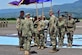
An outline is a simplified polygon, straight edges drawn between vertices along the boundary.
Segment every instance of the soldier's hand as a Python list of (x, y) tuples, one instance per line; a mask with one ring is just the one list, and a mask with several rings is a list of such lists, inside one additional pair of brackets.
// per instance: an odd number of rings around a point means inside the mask
[(19, 31), (18, 27), (17, 30), (18, 31)]
[(39, 27), (38, 31), (42, 30), (40, 29)]

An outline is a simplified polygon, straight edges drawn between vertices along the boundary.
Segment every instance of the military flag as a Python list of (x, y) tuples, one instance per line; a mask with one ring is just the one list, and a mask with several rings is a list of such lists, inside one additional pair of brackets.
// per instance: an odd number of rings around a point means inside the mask
[(25, 0), (20, 4), (25, 4), (26, 5), (31, 4), (36, 2), (36, 0)]
[(36, 0), (38, 4), (39, 3), (40, 3), (52, 1), (53, 0)]
[(60, 8), (57, 13), (58, 13), (58, 19), (60, 15)]
[(36, 3), (36, 12), (38, 18), (38, 12), (37, 3), (42, 3), (42, 15), (44, 13), (43, 10), (43, 2), (47, 2), (51, 1), (52, 3), (52, 0), (20, 0), (18, 1), (13, 1), (9, 3), (9, 4), (17, 6), (21, 5), (25, 4), (23, 5), (28, 5), (34, 3)]
[(17, 6), (19, 6), (20, 3), (24, 1), (20, 0), (18, 1), (14, 1), (7, 3), (9, 4)]
[(31, 4), (36, 2), (36, 0), (21, 0), (17, 1), (13, 1), (9, 3), (9, 4), (17, 6), (24, 4), (26, 5)]
[(38, 2), (36, 3), (41, 3), (42, 5), (42, 16), (44, 16), (44, 8), (43, 10), (44, 6), (43, 3), (46, 2), (50, 2), (48, 1), (52, 2), (52, 0), (35, 0)]

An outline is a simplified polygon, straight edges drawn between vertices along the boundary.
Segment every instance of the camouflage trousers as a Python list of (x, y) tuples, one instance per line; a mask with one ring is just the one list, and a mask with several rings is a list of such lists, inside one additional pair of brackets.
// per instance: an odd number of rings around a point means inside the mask
[(19, 47), (22, 48), (23, 48), (24, 40), (24, 38), (22, 36), (22, 32), (19, 32), (18, 30), (19, 42)]
[(57, 37), (56, 33), (50, 33), (51, 44), (52, 44), (53, 49), (56, 49), (57, 41)]
[(38, 46), (44, 46), (44, 31), (42, 30), (40, 31), (39, 32), (37, 39), (38, 37)]
[(69, 42), (67, 43), (72, 45), (73, 41), (73, 33), (75, 32), (71, 31), (69, 32), (67, 32), (68, 41)]
[(38, 44), (38, 32), (36, 28), (34, 28), (34, 36), (33, 34), (34, 38), (34, 43), (37, 44)]
[(34, 33), (34, 43), (38, 44), (38, 33)]
[(64, 39), (65, 33), (66, 32), (60, 32), (62, 33), (58, 33), (58, 46), (63, 46)]
[(24, 50), (26, 51), (30, 51), (31, 47), (30, 49), (31, 42), (31, 39), (27, 37), (24, 37)]
[(44, 30), (44, 45), (46, 45), (47, 40), (48, 30)]

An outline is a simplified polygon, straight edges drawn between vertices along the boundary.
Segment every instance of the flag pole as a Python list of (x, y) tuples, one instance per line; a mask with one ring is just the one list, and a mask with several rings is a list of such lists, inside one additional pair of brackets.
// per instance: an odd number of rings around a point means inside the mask
[(60, 15), (60, 10), (58, 10), (58, 19)]
[(36, 14), (38, 20), (38, 12), (37, 1), (36, 3)]
[(44, 14), (44, 10), (43, 1), (42, 3), (42, 20), (43, 18)]
[(51, 0), (51, 4), (50, 9), (52, 12), (52, 0)]

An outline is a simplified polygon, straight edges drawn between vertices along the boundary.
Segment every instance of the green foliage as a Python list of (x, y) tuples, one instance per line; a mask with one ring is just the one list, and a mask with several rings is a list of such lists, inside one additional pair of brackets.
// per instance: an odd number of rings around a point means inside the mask
[(0, 18), (0, 20), (16, 20), (16, 18)]
[(5, 18), (0, 18), (0, 20), (5, 20)]
[(16, 18), (7, 18), (7, 20), (16, 20)]

